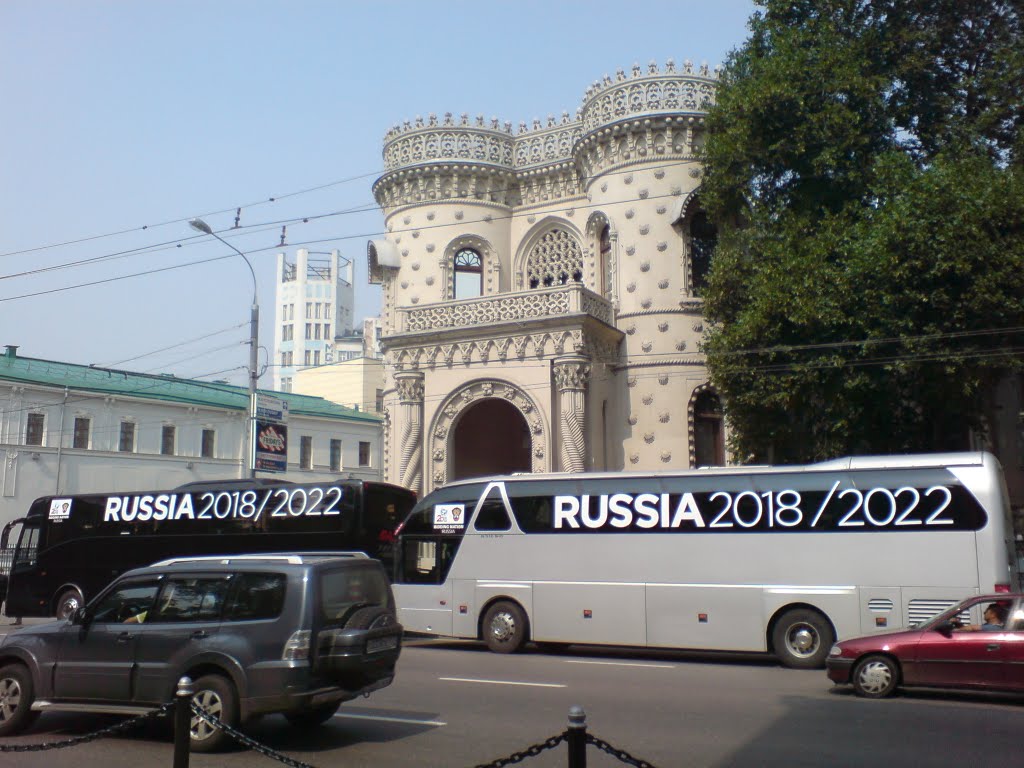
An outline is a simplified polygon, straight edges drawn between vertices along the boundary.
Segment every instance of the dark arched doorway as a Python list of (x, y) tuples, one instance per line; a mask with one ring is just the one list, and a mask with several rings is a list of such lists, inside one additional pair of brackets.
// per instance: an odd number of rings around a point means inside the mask
[(462, 413), (452, 435), (449, 479), (453, 480), (495, 474), (532, 471), (530, 454), (531, 440), (528, 424), (518, 409), (503, 399), (497, 398), (487, 398), (471, 406)]

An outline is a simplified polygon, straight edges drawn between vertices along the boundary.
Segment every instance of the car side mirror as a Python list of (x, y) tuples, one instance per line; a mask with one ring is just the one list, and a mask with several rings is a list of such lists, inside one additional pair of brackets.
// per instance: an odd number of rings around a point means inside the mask
[(937, 624), (933, 629), (948, 638), (951, 638), (956, 625), (951, 621), (944, 621)]
[(83, 606), (76, 609), (69, 619), (73, 625), (87, 625), (91, 619), (85, 606)]

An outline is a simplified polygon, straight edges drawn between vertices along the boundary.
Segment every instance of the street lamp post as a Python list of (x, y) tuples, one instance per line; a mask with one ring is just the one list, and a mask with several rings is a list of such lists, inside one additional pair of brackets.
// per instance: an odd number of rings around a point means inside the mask
[(256, 276), (250, 259), (240, 250), (222, 238), (202, 219), (197, 218), (188, 222), (192, 228), (202, 233), (212, 236), (235, 251), (246, 263), (252, 276), (253, 288), (250, 322), (250, 339), (248, 403), (247, 411), (248, 423), (248, 435), (246, 463), (249, 477), (254, 478), (256, 474), (255, 463), (256, 415), (256, 398), (258, 371), (258, 339), (259, 311)]

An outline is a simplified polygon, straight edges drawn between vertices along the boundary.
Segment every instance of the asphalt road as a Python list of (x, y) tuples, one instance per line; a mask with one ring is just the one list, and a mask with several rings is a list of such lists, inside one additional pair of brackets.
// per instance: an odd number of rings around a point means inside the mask
[[(280, 716), (268, 717), (248, 729), (249, 735), (271, 748), (317, 768), (373, 766), (420, 768), (456, 768), (486, 764), (543, 742), (565, 730), (570, 706), (579, 705), (586, 711), (589, 734), (659, 768), (690, 766), (926, 766), (1018, 764), (1024, 712), (1024, 698), (912, 692), (886, 701), (867, 701), (830, 685), (823, 671), (790, 671), (763, 657), (575, 648), (561, 655), (532, 652), (509, 656), (491, 654), (478, 643), (416, 639), (405, 647), (395, 684), (369, 698), (347, 703), (328, 725), (306, 733), (294, 730)], [(0, 752), (0, 766), (63, 768), (171, 766), (173, 749), (168, 735), (153, 730), (45, 752), (12, 754)], [(118, 718), (54, 713), (42, 716), (29, 734), (0, 741), (0, 745), (48, 742), (80, 736), (117, 722)], [(246, 750), (217, 755), (192, 755), (190, 765), (209, 768), (275, 765), (273, 760)], [(562, 745), (519, 763), (527, 768), (566, 766), (566, 750)], [(608, 768), (627, 764), (591, 746), (587, 752), (587, 768)]]

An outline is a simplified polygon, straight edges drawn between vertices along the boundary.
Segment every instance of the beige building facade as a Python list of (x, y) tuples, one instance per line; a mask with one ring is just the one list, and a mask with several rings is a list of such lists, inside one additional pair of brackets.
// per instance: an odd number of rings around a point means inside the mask
[(369, 279), (382, 286), (382, 345), (385, 367), (384, 478), (424, 493), (458, 478), (503, 472), (674, 469), (725, 463), (725, 426), (698, 345), (703, 332), (700, 290), (714, 236), (699, 206), (700, 167), (697, 158), (704, 136), (704, 115), (715, 94), (716, 74), (706, 67), (669, 63), (619, 72), (588, 88), (576, 116), (518, 125), (448, 114), (394, 127), (384, 139), (385, 173), (372, 188), (386, 220), (386, 237), (368, 243)]

